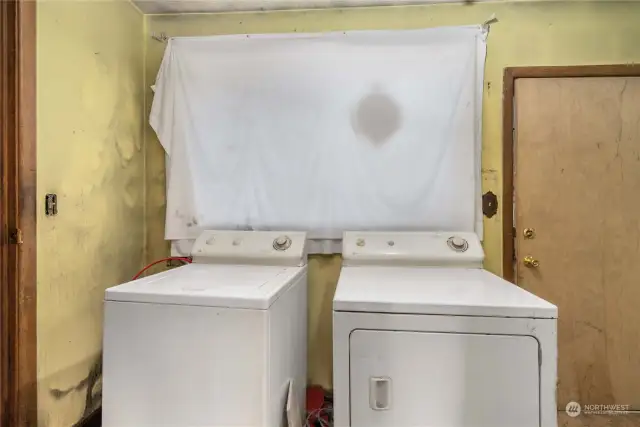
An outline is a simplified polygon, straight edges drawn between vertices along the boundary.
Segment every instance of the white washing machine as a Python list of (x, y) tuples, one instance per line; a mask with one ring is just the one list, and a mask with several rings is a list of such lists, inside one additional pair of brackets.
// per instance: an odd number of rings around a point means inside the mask
[(192, 252), (195, 263), (108, 289), (105, 296), (103, 387), (103, 427), (282, 427), (290, 385), (302, 418), (306, 378), (307, 294), (306, 233), (206, 231), (196, 240)]
[(343, 247), (344, 264), (333, 303), (334, 351), (334, 405), (335, 427), (556, 427), (557, 307), (482, 269), (483, 250), (477, 236), (471, 233), (399, 233), (349, 232), (344, 234)]

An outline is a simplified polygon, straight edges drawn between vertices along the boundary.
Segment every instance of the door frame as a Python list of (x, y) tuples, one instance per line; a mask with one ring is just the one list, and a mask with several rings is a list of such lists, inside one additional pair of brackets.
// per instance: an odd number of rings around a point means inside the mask
[(0, 0), (0, 246), (0, 426), (30, 427), (37, 425), (37, 389), (36, 280), (36, 94), (36, 2), (29, 0)]
[(519, 78), (569, 78), (592, 77), (631, 77), (640, 76), (640, 64), (612, 64), (608, 65), (549, 66), (509, 67), (504, 69), (503, 86), (503, 149), (502, 166), (503, 170), (502, 207), (503, 260), (502, 265), (503, 277), (507, 280), (515, 283), (515, 245), (514, 212), (515, 208), (514, 191), (514, 163), (515, 159), (514, 152), (515, 147), (514, 140), (514, 111), (515, 81)]

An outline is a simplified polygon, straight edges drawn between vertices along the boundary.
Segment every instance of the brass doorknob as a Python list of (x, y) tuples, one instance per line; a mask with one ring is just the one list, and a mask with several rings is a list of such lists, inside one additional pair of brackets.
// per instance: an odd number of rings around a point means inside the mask
[(529, 268), (538, 268), (540, 264), (539, 261), (531, 256), (525, 256), (523, 260), (524, 265)]

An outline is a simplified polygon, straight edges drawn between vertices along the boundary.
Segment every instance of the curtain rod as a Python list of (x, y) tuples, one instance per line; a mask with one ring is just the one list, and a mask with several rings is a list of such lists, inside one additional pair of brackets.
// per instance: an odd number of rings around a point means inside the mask
[[(165, 43), (167, 42), (169, 38), (164, 31), (159, 33), (160, 34), (153, 32), (151, 36), (154, 40)], [(489, 26), (494, 23), (498, 22), (498, 20), (495, 15), (496, 14), (492, 14), (491, 17), (484, 22), (483, 27), (484, 27), (488, 30)]]

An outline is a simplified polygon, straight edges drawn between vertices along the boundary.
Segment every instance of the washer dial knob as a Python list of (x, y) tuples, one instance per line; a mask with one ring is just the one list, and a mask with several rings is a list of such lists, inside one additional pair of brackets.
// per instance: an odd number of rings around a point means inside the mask
[(292, 242), (290, 238), (288, 236), (284, 235), (276, 238), (273, 242), (273, 247), (275, 250), (282, 251), (286, 250), (290, 247)]

